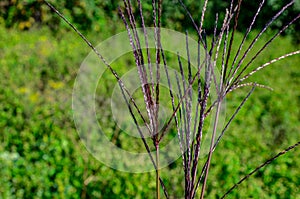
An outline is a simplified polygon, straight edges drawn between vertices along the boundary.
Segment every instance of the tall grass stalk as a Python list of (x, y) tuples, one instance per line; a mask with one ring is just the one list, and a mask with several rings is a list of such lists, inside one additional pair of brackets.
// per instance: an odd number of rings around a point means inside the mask
[[(220, 28), (218, 26), (219, 17), (217, 13), (215, 27), (210, 42), (205, 32), (205, 16), (209, 0), (204, 1), (200, 19), (194, 19), (187, 6), (180, 0), (179, 1), (193, 25), (198, 37), (197, 70), (194, 74), (191, 69), (190, 50), (188, 40), (180, 41), (186, 45), (187, 61), (187, 71), (185, 70), (179, 52), (177, 56), (178, 70), (175, 74), (176, 78), (176, 85), (172, 84), (167, 64), (166, 55), (161, 40), (161, 20), (163, 13), (163, 7), (162, 0), (152, 0), (152, 12), (155, 41), (155, 66), (151, 60), (151, 53), (148, 42), (148, 38), (143, 11), (143, 6), (141, 0), (136, 0), (140, 21), (137, 22), (131, 0), (123, 0), (124, 7), (119, 7), (119, 13), (127, 31), (136, 65), (143, 95), (147, 118), (144, 117), (141, 110), (144, 107), (139, 107), (115, 70), (107, 63), (102, 55), (58, 10), (45, 0), (45, 3), (69, 25), (88, 45), (108, 68), (117, 81), (140, 136), (156, 171), (156, 199), (161, 197), (160, 189), (162, 188), (165, 197), (169, 199), (169, 193), (160, 175), (160, 145), (170, 128), (176, 128), (183, 164), (185, 199), (195, 198), (198, 191), (201, 199), (205, 198), (205, 193), (214, 151), (233, 120), (253, 92), (256, 87), (269, 88), (268, 86), (253, 82), (244, 82), (255, 73), (274, 63), (287, 57), (300, 54), (300, 50), (285, 54), (249, 71), (248, 69), (253, 66), (253, 61), (282, 33), (297, 20), (300, 18), (300, 14), (294, 17), (267, 41), (260, 49), (253, 52), (253, 48), (261, 37), (276, 20), (294, 4), (294, 0), (289, 2), (278, 11), (265, 25), (251, 41), (249, 46), (245, 48), (245, 42), (252, 30), (257, 18), (264, 6), (265, 0), (259, 2), (255, 13), (242, 39), (238, 45), (238, 51), (234, 52), (233, 47), (237, 30), (241, 8), (243, 4), (242, 0), (231, 0)], [(228, 93), (247, 86), (252, 87), (236, 109), (231, 115), (221, 131), (218, 128), (219, 119), (224, 101)], [(161, 77), (160, 70), (162, 64), (168, 81), (171, 107), (173, 111), (163, 128), (159, 131), (159, 107), (161, 99), (160, 88)], [(208, 122), (208, 116), (214, 112), (213, 127), (210, 138), (210, 144), (206, 161), (203, 165), (199, 165), (200, 154), (205, 155), (203, 143), (204, 124)], [(260, 165), (234, 185), (224, 194), (223, 199), (241, 183), (259, 170), (290, 150), (298, 146), (298, 142)], [(145, 141), (145, 136), (141, 129), (141, 125), (136, 121), (141, 118), (153, 142), (156, 152), (156, 157), (152, 157), (149, 144)], [(138, 24), (142, 24), (143, 36), (139, 35), (137, 30)], [(141, 37), (144, 37), (146, 54), (141, 47)], [(193, 98), (193, 86), (197, 88), (197, 99)], [(178, 88), (180, 94), (175, 94), (172, 90), (173, 86)], [(255, 53), (246, 64), (245, 60), (250, 56), (250, 52)], [(191, 106), (196, 100), (196, 108)], [(217, 71), (220, 71), (220, 76), (217, 76)], [(176, 104), (175, 97), (179, 97)], [(204, 72), (204, 77), (199, 76)], [(195, 21), (199, 20), (199, 26)], [(171, 127), (172, 122), (176, 125)], [(200, 52), (203, 47), (204, 52)], [(215, 92), (216, 96), (211, 95)], [(185, 37), (188, 38), (188, 32)]]

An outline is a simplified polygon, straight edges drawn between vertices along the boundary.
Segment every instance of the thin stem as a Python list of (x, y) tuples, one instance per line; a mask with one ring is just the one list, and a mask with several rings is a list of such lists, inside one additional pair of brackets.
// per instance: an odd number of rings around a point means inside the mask
[(300, 50), (299, 50), (292, 52), (281, 56), (270, 61), (256, 68), (240, 79), (239, 80), (238, 82), (241, 82), (247, 79), (255, 73), (262, 69), (263, 69), (269, 65), (270, 65), (276, 62), (286, 58), (290, 56), (297, 55), (295, 54), (300, 54)]
[(193, 191), (197, 174), (197, 170), (199, 158), (200, 151), (202, 139), (203, 131), (204, 120), (205, 118), (204, 116), (205, 110), (207, 106), (208, 97), (210, 93), (211, 75), (211, 60), (208, 60), (207, 62), (207, 66), (205, 66), (205, 73), (204, 90), (202, 99), (200, 107), (200, 118), (198, 124), (198, 128), (196, 136), (196, 141), (194, 155), (193, 160), (193, 164), (191, 172), (191, 178), (192, 176), (191, 183), (191, 191)]
[[(294, 0), (292, 0), (292, 1), (284, 6), (278, 13), (274, 15), (271, 19), (257, 35), (253, 40), (249, 46), (246, 50), (242, 57), (239, 61), (235, 69), (234, 69), (232, 74), (229, 74), (228, 78), (229, 80), (227, 83), (228, 87), (231, 87), (229, 86), (232, 82), (232, 81), (236, 76), (236, 74), (240, 68), (243, 62), (253, 47), (261, 36), (280, 15), (289, 7), (294, 3)], [(254, 57), (258, 57), (256, 56), (271, 42), (267, 42), (267, 44), (259, 51), (258, 52)], [(252, 57), (251, 62), (254, 60)], [(272, 40), (276, 37), (274, 37), (270, 40)], [(279, 35), (277, 34), (276, 34), (277, 36)], [(245, 69), (245, 68), (246, 67), (242, 68)], [(233, 65), (232, 67), (234, 67)]]
[(118, 74), (105, 59), (101, 54), (91, 43), (73, 24), (61, 13), (52, 5), (47, 1), (45, 0), (44, 1), (48, 7), (52, 10), (64, 21), (80, 36), (83, 40), (94, 52), (98, 57), (104, 64), (106, 66), (116, 79), (117, 80), (120, 87), (120, 88), (124, 89), (124, 90), (130, 99), (130, 100), (133, 104), (139, 115), (143, 121), (149, 132), (150, 134), (150, 128), (137, 105), (135, 101), (128, 90), (125, 86), (122, 80)]
[(212, 150), (216, 150), (215, 149), (223, 136), (225, 132), (231, 123), (238, 113), (245, 103), (249, 98), (252, 93), (253, 93), (255, 88), (257, 85), (255, 84), (247, 95), (240, 104), (232, 115), (231, 117), (221, 132), (221, 133), (217, 139), (214, 145), (214, 149)]
[[(143, 55), (139, 53), (138, 47), (135, 46), (134, 39), (135, 39), (138, 46), (138, 36), (135, 34), (132, 35), (129, 26), (121, 9), (119, 7), (119, 13), (122, 19), (126, 29), (130, 41), (130, 45), (132, 46), (133, 53), (138, 71), (139, 76), (142, 90), (147, 113), (150, 121), (150, 135), (154, 135), (155, 134), (154, 127), (153, 105), (153, 101), (151, 97), (151, 90), (148, 83), (147, 82), (146, 72), (144, 69), (143, 65), (143, 61), (141, 58)], [(129, 17), (130, 13), (131, 7), (128, 8), (128, 5), (127, 5), (125, 0), (124, 1), (124, 3), (128, 12)], [(131, 18), (130, 19), (130, 23), (134, 33), (134, 25)]]
[(149, 48), (148, 35), (146, 28), (145, 22), (144, 20), (143, 11), (142, 7), (141, 0), (137, 0), (139, 8), (140, 15), (142, 23), (143, 33), (144, 35), (146, 48), (147, 58), (149, 73), (151, 85), (152, 91), (151, 89), (152, 97), (154, 100), (154, 87), (153, 72), (151, 60), (151, 56)]
[(159, 164), (159, 143), (156, 143), (156, 147), (155, 145), (156, 149), (156, 198), (159, 199), (160, 199), (160, 183), (159, 178), (160, 180), (160, 176), (159, 171), (160, 173)]
[(216, 115), (215, 117), (213, 131), (211, 141), (210, 149), (207, 162), (208, 162), (207, 165), (206, 171), (203, 184), (200, 198), (203, 199), (204, 197), (205, 190), (208, 176), (210, 166), (211, 162), (212, 155), (215, 141), (215, 139), (217, 128), (219, 117), (219, 115), (221, 107), (221, 99), (219, 99), (219, 100), (216, 111)]
[[(262, 0), (262, 1), (259, 6), (256, 13), (253, 18), (249, 27), (248, 27), (246, 32), (240, 44), (237, 52), (234, 58), (232, 65), (228, 74), (228, 77), (230, 77), (230, 75), (233, 69), (238, 57), (239, 56), (243, 46), (246, 40), (246, 39), (251, 31), (253, 26), (256, 21), (256, 19), (259, 14), (260, 13), (263, 6), (265, 2), (265, 0)], [(225, 75), (224, 77), (226, 77), (226, 72)]]
[(232, 85), (234, 85), (238, 80), (244, 72), (258, 56), (259, 54), (265, 50), (267, 46), (272, 43), (275, 38), (276, 38), (292, 24), (297, 20), (300, 18), (300, 14), (298, 15), (296, 15), (298, 16), (292, 19), (294, 20), (292, 20), (279, 31), (269, 40), (265, 43), (265, 44), (251, 59), (242, 69), (236, 77), (235, 77)]
[[(135, 101), (132, 97), (130, 93), (117, 73), (109, 64), (100, 53), (91, 43), (71, 22), (53, 6), (48, 2), (44, 0), (44, 1), (48, 7), (52, 10), (62, 19), (80, 36), (83, 40), (95, 53), (99, 58), (107, 67), (117, 80), (119, 85), (122, 92), (123, 97), (129, 109), (131, 115), (137, 128), (148, 154), (155, 169), (157, 168), (157, 167), (153, 158), (151, 154), (149, 146), (147, 143), (135, 117), (132, 110), (131, 106), (126, 97), (125, 93), (125, 91), (128, 96), (134, 107), (137, 111), (139, 115), (142, 119), (148, 130), (150, 133), (150, 128), (137, 105)], [(159, 181), (163, 189), (165, 195), (167, 199), (169, 198), (166, 188), (161, 178), (159, 176)]]
[[(171, 116), (168, 120), (166, 124), (163, 128), (162, 127), (161, 134), (159, 140), (161, 140), (164, 136), (166, 132), (170, 126), (171, 123), (176, 114), (180, 107), (185, 97), (187, 97), (189, 90), (192, 89), (192, 86), (195, 80), (196, 80), (200, 73), (202, 66), (200, 66), (197, 72), (193, 77), (192, 80), (187, 89), (187, 92), (183, 94), (182, 99), (181, 97), (176, 107)], [(206, 56), (205, 59), (202, 64), (204, 65), (208, 58), (207, 57), (209, 56)]]
[(160, 176), (159, 180), (161, 185), (166, 198), (167, 199), (169, 199), (169, 197), (165, 186)]
[[(231, 55), (232, 49), (234, 38), (235, 32), (237, 28), (239, 15), (241, 6), (242, 0), (239, 0), (238, 3), (237, 12), (234, 23), (234, 27), (232, 32), (229, 44), (229, 49), (228, 51), (225, 65), (224, 70), (223, 83), (225, 80), (226, 74), (228, 66), (229, 60)], [(232, 10), (233, 4), (233, 0), (231, 2), (231, 6), (230, 13)]]
[[(180, 135), (179, 133), (180, 138), (180, 142), (182, 146), (183, 150), (183, 164), (185, 170), (186, 168), (186, 153), (185, 153), (187, 146), (186, 147), (186, 142), (184, 142), (184, 137), (183, 135), (186, 131), (182, 129), (185, 128), (185, 107), (183, 102), (182, 105), (179, 110), (179, 117), (181, 122), (179, 128)], [(180, 99), (184, 99), (182, 95), (182, 93), (179, 80), (178, 74), (175, 72), (176, 81), (178, 89), (178, 98)], [(182, 118), (183, 115), (183, 120)]]
[(184, 8), (185, 11), (192, 23), (197, 32), (199, 39), (203, 45), (206, 50), (206, 45), (203, 39), (200, 31), (196, 23), (195, 22), (195, 21), (191, 14), (185, 5), (182, 1), (183, 0), (178, 0), (183, 8)]
[(229, 90), (226, 91), (226, 93), (232, 92), (233, 91), (239, 88), (244, 87), (250, 86), (254, 86), (270, 90), (271, 91), (273, 91), (273, 88), (270, 87), (262, 84), (259, 84), (254, 82), (250, 82), (248, 83), (240, 84), (236, 85)]
[(204, 5), (202, 11), (202, 12), (199, 28), (199, 34), (201, 34), (203, 30), (202, 27), (203, 29), (203, 24), (206, 11), (208, 2), (208, 0), (205, 0)]
[[(225, 132), (231, 123), (238, 113), (245, 103), (249, 98), (254, 91), (255, 87), (254, 85), (247, 95), (240, 104), (232, 115), (231, 117), (221, 132), (221, 133), (217, 139), (213, 147), (213, 151), (215, 150), (221, 139), (225, 133)], [(208, 161), (206, 161), (203, 167), (200, 175), (197, 181), (196, 188), (195, 186), (195, 191), (193, 193), (193, 199), (199, 185), (201, 180), (202, 180), (203, 176), (208, 164)]]
[(264, 167), (268, 165), (281, 156), (285, 154), (289, 151), (299, 146), (300, 145), (300, 141), (294, 144), (295, 145), (290, 146), (286, 149), (280, 152), (276, 155), (269, 159), (265, 162), (257, 167), (252, 171), (235, 184), (220, 198), (222, 199), (224, 198), (236, 188), (243, 182), (258, 171), (259, 170)]

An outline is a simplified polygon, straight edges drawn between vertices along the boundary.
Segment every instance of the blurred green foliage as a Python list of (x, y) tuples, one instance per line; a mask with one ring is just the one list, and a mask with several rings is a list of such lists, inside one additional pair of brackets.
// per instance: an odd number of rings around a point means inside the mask
[[(50, 29), (63, 29), (65, 25), (38, 1), (16, 1), (1, 1), (1, 23), (14, 28), (8, 29), (1, 25), (0, 30), (0, 170), (0, 198), (153, 198), (155, 191), (155, 173), (134, 174), (121, 172), (110, 169), (96, 160), (88, 153), (78, 137), (72, 118), (71, 100), (73, 84), (80, 64), (90, 50), (73, 32), (61, 31), (59, 37), (52, 35)], [(218, 198), (237, 181), (259, 164), (300, 139), (300, 94), (299, 85), (300, 75), (299, 68), (300, 60), (298, 55), (274, 64), (254, 76), (251, 80), (272, 86), (273, 92), (257, 88), (253, 95), (245, 105), (214, 153), (211, 171), (208, 181), (207, 198)], [(300, 198), (299, 160), (300, 150), (296, 149), (281, 157), (249, 179), (231, 194), (228, 198)], [(88, 36), (93, 41), (99, 41), (121, 30), (122, 24), (117, 23), (112, 26), (104, 26), (114, 20), (116, 5), (106, 1), (87, 5), (87, 1), (77, 1), (51, 1), (75, 23), (92, 29)], [(102, 82), (97, 100), (99, 117), (105, 118), (101, 122), (106, 125), (106, 131), (112, 138), (112, 142), (125, 148), (135, 145), (137, 141), (128, 139), (114, 124), (111, 114), (106, 108), (109, 103), (109, 93), (115, 84), (112, 76), (107, 73)], [(181, 159), (160, 171), (172, 198), (182, 198), (184, 185)], [(285, 53), (292, 51), (300, 47), (291, 45), (291, 37), (280, 37), (252, 64), (253, 68)], [(249, 89), (244, 88), (228, 96), (226, 113), (232, 113)], [(120, 60), (113, 64), (117, 71), (125, 72), (129, 69)], [(31, 14), (40, 9), (42, 18), (40, 28), (35, 28), (37, 19)], [(174, 19), (186, 20), (184, 16), (178, 13)], [(91, 19), (91, 24), (82, 23), (82, 19), (86, 20)], [(72, 17), (77, 15), (84, 14), (88, 18)], [(257, 44), (263, 45), (268, 35)], [(3, 10), (4, 2), (8, 2), (7, 10)], [(92, 19), (93, 15), (98, 15), (97, 22)], [(241, 39), (242, 34), (238, 34), (237, 42)], [(17, 29), (28, 29), (28, 31), (21, 31)], [(187, 1), (189, 6), (193, 1)], [(178, 29), (182, 28), (179, 22)]]
[[(106, 167), (94, 159), (86, 150), (79, 139), (72, 120), (71, 102), (73, 82), (81, 62), (88, 52), (89, 48), (83, 48), (84, 44), (76, 35), (71, 33), (65, 36), (59, 41), (49, 33), (49, 29), (33, 30), (22, 32), (1, 27), (0, 31), (1, 37), (1, 44), (0, 62), (1, 66), (0, 79), (0, 119), (0, 198), (119, 198), (133, 197), (144, 198), (154, 190), (155, 184), (152, 180), (152, 174), (132, 174), (120, 173)], [(139, 182), (150, 182), (144, 191)]]
[[(118, 19), (118, 6), (122, 6), (122, 1), (108, 0), (104, 1), (84, 0), (69, 0), (65, 1), (53, 0), (49, 0), (57, 9), (66, 15), (68, 19), (82, 31), (102, 31), (107, 26), (112, 26)], [(27, 30), (34, 26), (38, 26), (44, 24), (48, 25), (55, 32), (66, 27), (57, 16), (52, 13), (42, 0), (2, 0), (0, 3), (0, 22), (5, 24), (6, 27), (17, 27), (22, 30)], [(178, 30), (192, 30), (193, 24), (180, 4), (177, 0), (173, 1), (163, 1), (163, 12), (162, 23), (164, 27), (172, 28)], [(224, 17), (226, 10), (231, 2), (227, 0), (211, 0), (208, 3), (204, 26), (208, 33), (213, 31), (216, 18), (215, 14), (218, 13), (220, 18), (218, 21), (220, 27), (222, 23), (222, 17)], [(281, 8), (289, 2), (288, 0), (267, 0), (254, 25), (255, 29), (262, 29), (265, 25)], [(250, 24), (259, 4), (257, 1), (249, 0), (243, 0), (241, 8), (241, 14), (239, 18), (238, 30), (242, 31), (246, 30)], [(297, 0), (294, 5), (283, 14), (272, 26), (273, 29), (279, 29), (288, 22), (300, 12), (300, 4)], [(182, 0), (195, 20), (196, 24), (199, 25), (202, 11), (203, 1)], [(147, 26), (153, 26), (152, 11), (152, 0), (146, 0), (142, 2)], [(293, 35), (295, 42), (300, 42), (300, 23), (298, 19), (285, 34)], [(139, 10), (135, 8), (135, 15), (139, 18)], [(131, 2), (136, 7), (136, 1)]]
[[(2, 27), (0, 31), (1, 35), (0, 83), (0, 141), (0, 198), (152, 198), (155, 191), (155, 173), (135, 174), (124, 173), (112, 170), (94, 159), (86, 150), (79, 139), (72, 120), (71, 103), (71, 94), (76, 72), (89, 49), (85, 45), (74, 33), (67, 33), (58, 40), (44, 28), (40, 30), (33, 29), (27, 32), (21, 32), (17, 30), (8, 30)], [(208, 188), (208, 197), (214, 198), (222, 195), (231, 185), (257, 165), (273, 155), (280, 150), (299, 140), (299, 118), (300, 92), (298, 88), (300, 74), (298, 68), (300, 62), (299, 55), (273, 65), (260, 74), (256, 75), (253, 79), (273, 86), (274, 92), (258, 89), (246, 104), (222, 141), (214, 156)], [(299, 198), (299, 158), (300, 153), (297, 149), (282, 157), (250, 179), (231, 194), (230, 198)], [(105, 123), (115, 142), (125, 148), (136, 142), (121, 134), (114, 125), (110, 114), (105, 107), (108, 102), (109, 92), (114, 84), (109, 74), (103, 82), (106, 88), (99, 97), (99, 114), (108, 118)], [(161, 171), (172, 198), (182, 198), (183, 184), (181, 164), (179, 160)], [(286, 52), (292, 51), (295, 47), (291, 46), (288, 38), (279, 38), (253, 65), (261, 64)], [(245, 94), (248, 89), (243, 89), (231, 95), (227, 100), (227, 113), (232, 112)], [(114, 67), (119, 67), (118, 71), (127, 71), (119, 62)], [(279, 49), (274, 46), (285, 46)], [(97, 40), (95, 35), (91, 40)]]
[[(53, 13), (42, 0), (4, 0), (0, 2), (0, 19), (1, 23), (4, 23), (6, 27), (16, 27), (22, 30), (27, 30), (35, 26), (46, 25), (51, 28), (53, 32), (55, 32), (66, 27), (64, 23), (61, 23), (61, 20), (55, 15)], [(81, 30), (94, 30), (98, 31), (103, 29), (107, 23), (107, 21), (116, 20), (118, 16), (115, 12), (117, 7), (116, 1), (92, 1), (86, 0), (82, 1), (78, 0), (70, 0), (64, 1), (52, 0), (48, 1), (53, 4), (59, 10), (65, 15)]]

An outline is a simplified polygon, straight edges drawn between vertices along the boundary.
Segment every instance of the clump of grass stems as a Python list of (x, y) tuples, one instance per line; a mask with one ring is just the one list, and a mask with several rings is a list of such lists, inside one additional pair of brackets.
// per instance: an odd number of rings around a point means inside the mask
[[(160, 159), (159, 155), (160, 145), (174, 122), (178, 136), (182, 159), (185, 184), (184, 198), (189, 199), (195, 198), (196, 192), (200, 190), (200, 198), (204, 199), (212, 159), (214, 151), (231, 123), (245, 103), (257, 87), (271, 89), (270, 87), (254, 82), (245, 82), (249, 77), (268, 66), (289, 56), (300, 54), (300, 50), (288, 53), (250, 70), (255, 59), (282, 33), (297, 20), (300, 18), (300, 13), (288, 23), (284, 25), (261, 47), (254, 54), (247, 63), (246, 61), (257, 42), (275, 20), (293, 5), (294, 0), (291, 1), (281, 8), (265, 25), (251, 41), (249, 47), (244, 47), (245, 42), (252, 30), (257, 18), (266, 2), (261, 0), (257, 6), (257, 10), (249, 24), (248, 28), (238, 46), (237, 52), (233, 52), (233, 44), (238, 25), (242, 0), (231, 0), (230, 5), (226, 10), (225, 16), (222, 20), (222, 26), (218, 27), (219, 18), (217, 13), (214, 31), (210, 43), (207, 38), (204, 26), (208, 0), (204, 1), (201, 17), (198, 24), (181, 0), (179, 2), (192, 22), (198, 38), (197, 70), (194, 74), (191, 69), (190, 52), (188, 40), (184, 41), (188, 58), (186, 71), (181, 60), (181, 54), (177, 54), (178, 70), (175, 74), (176, 78), (176, 85), (171, 84), (166, 55), (161, 40), (161, 20), (163, 13), (162, 0), (152, 0), (152, 12), (155, 41), (155, 65), (151, 60), (151, 52), (148, 43), (148, 35), (145, 23), (142, 4), (141, 0), (136, 0), (139, 13), (140, 23), (144, 33), (140, 36), (137, 30), (138, 25), (131, 0), (123, 0), (124, 8), (119, 7), (119, 13), (127, 31), (136, 65), (143, 95), (147, 118), (140, 112), (143, 107), (139, 107), (118, 74), (105, 60), (101, 54), (58, 10), (45, 0), (46, 4), (60, 16), (87, 44), (97, 55), (102, 62), (106, 65), (112, 74), (117, 80), (128, 109), (156, 171), (156, 199), (161, 197), (160, 189), (162, 188), (165, 197), (169, 198), (168, 191), (160, 175)], [(218, 132), (218, 124), (224, 101), (228, 94), (242, 87), (251, 87), (248, 93), (230, 116), (222, 130)], [(159, 130), (159, 109), (161, 97), (160, 93), (161, 69), (162, 65), (168, 80), (170, 99), (173, 112), (161, 130)], [(213, 118), (213, 127), (210, 133), (210, 144), (206, 161), (203, 165), (199, 165), (200, 154), (204, 153), (203, 144), (204, 125), (211, 114)], [(260, 165), (234, 185), (221, 197), (224, 198), (241, 183), (259, 170), (295, 147), (299, 146), (300, 142), (297, 142)], [(151, 154), (150, 148), (138, 122), (138, 117), (142, 120), (147, 129), (156, 151), (155, 158)], [(141, 37), (145, 38), (146, 52), (142, 50)], [(193, 88), (196, 84), (197, 90), (197, 98), (193, 98)], [(174, 94), (172, 89), (175, 85), (179, 89), (179, 95)], [(192, 104), (196, 99), (196, 106), (193, 110)], [(219, 69), (220, 75), (215, 75)], [(211, 96), (214, 91), (217, 96)], [(199, 76), (204, 72), (204, 77)], [(177, 103), (174, 97), (178, 98)], [(188, 38), (188, 32), (185, 37)]]

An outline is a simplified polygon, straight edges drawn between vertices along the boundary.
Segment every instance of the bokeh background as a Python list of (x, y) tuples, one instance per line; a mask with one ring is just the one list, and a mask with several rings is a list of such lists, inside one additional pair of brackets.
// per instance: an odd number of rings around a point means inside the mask
[[(0, 198), (154, 198), (155, 188), (155, 172), (136, 174), (117, 171), (105, 166), (88, 153), (79, 138), (72, 117), (72, 90), (76, 75), (82, 61), (90, 51), (89, 47), (56, 15), (40, 0), (0, 0)], [(227, 132), (214, 154), (208, 182), (207, 198), (217, 198), (223, 195), (232, 185), (258, 165), (282, 150), (300, 140), (300, 57), (297, 55), (276, 63), (253, 76), (250, 80), (270, 86), (275, 90), (256, 89), (253, 95), (245, 105)], [(261, 170), (231, 193), (230, 198), (300, 198), (300, 150), (296, 148)], [(117, 13), (118, 6), (123, 5), (121, 1), (68, 0), (64, 1), (52, 0), (51, 2), (59, 10), (95, 44), (125, 29)], [(96, 103), (99, 122), (113, 143), (122, 148), (132, 148), (141, 149), (140, 140), (132, 139), (116, 126), (109, 111), (111, 91), (116, 83), (112, 75), (107, 72), (100, 84)], [(253, 68), (284, 54), (300, 48), (300, 25), (299, 20), (278, 38), (253, 62)], [(187, 29), (192, 36), (193, 29), (189, 19), (177, 1), (165, 0), (163, 6), (163, 27), (183, 32)], [(183, 198), (184, 181), (181, 159), (160, 171), (172, 198)], [(275, 0), (268, 0), (259, 16), (255, 28), (246, 42), (247, 46), (258, 32), (287, 1)], [(258, 1), (244, 0), (243, 4), (234, 48), (236, 49), (258, 6)], [(259, 41), (252, 54), (285, 24), (300, 12), (300, 4), (297, 0), (295, 5), (284, 13), (271, 27)], [(221, 19), (230, 1), (222, 0), (211, 0), (208, 5), (204, 26), (209, 37), (215, 22), (215, 13), (219, 11)], [(229, 95), (227, 99), (227, 113), (233, 112), (250, 88), (244, 88)], [(183, 0), (196, 20), (201, 16), (202, 1)], [(113, 67), (122, 74), (129, 70), (126, 66), (134, 64), (133, 60), (126, 57), (113, 63)], [(147, 25), (151, 26), (151, 1), (145, 0), (143, 6)], [(139, 12), (135, 9), (137, 19)]]

